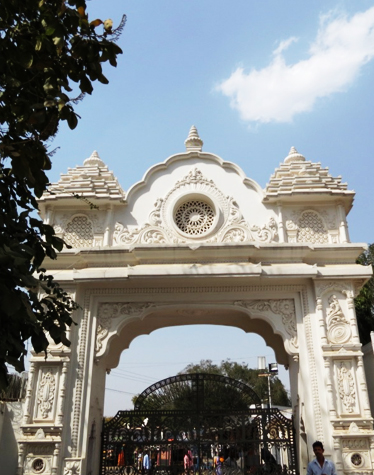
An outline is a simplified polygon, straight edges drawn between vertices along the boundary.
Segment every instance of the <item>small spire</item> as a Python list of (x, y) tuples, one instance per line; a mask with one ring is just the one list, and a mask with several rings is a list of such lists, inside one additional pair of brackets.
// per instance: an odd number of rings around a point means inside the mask
[(92, 166), (105, 167), (105, 165), (104, 163), (100, 158), (98, 153), (95, 149), (91, 155), (91, 156), (84, 161), (83, 166)]
[(284, 163), (287, 163), (304, 161), (306, 160), (304, 156), (298, 152), (294, 146), (292, 146), (288, 155), (284, 160)]
[(202, 150), (203, 142), (200, 138), (198, 134), (198, 132), (195, 126), (193, 125), (190, 129), (189, 134), (187, 138), (184, 143), (185, 143), (186, 149), (188, 151), (200, 151)]

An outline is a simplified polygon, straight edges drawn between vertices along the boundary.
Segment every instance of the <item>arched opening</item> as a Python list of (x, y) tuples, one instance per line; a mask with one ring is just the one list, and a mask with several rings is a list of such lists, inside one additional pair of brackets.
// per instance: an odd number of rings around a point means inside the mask
[[(189, 364), (198, 364), (202, 361), (210, 361), (213, 366), (220, 366), (221, 362), (229, 360), (253, 369), (258, 369), (258, 357), (265, 357), (267, 363), (279, 362), (272, 348), (267, 346), (263, 338), (255, 333), (248, 333), (238, 328), (230, 326), (199, 324), (168, 327), (157, 329), (148, 334), (139, 335), (132, 340), (128, 348), (121, 353), (118, 365), (112, 369), (106, 377), (106, 384), (104, 416), (110, 417), (115, 415), (118, 410), (130, 410), (134, 408), (134, 398), (146, 388), (156, 382), (184, 371)], [(278, 376), (288, 393), (290, 389), (290, 373), (283, 364), (278, 364)], [(258, 378), (262, 384), (266, 382), (266, 378)], [(267, 402), (266, 397), (263, 402)]]
[[(281, 365), (292, 366), (290, 373), (296, 374), (297, 370), (290, 355), (286, 350), (287, 339), (291, 338), (290, 332), (287, 332), (285, 313), (289, 312), (288, 300), (264, 300), (239, 301), (229, 305), (212, 303), (199, 304), (186, 304), (154, 305), (146, 303), (100, 304), (105, 307), (104, 315), (112, 315), (109, 320), (111, 326), (101, 341), (101, 345), (96, 362), (96, 376), (92, 380), (102, 388), (104, 400), (105, 373), (117, 367), (121, 354), (132, 350), (132, 342), (141, 341), (147, 346), (153, 335), (159, 336), (163, 332), (178, 329), (182, 331), (186, 328), (205, 329), (206, 338), (211, 338), (210, 328), (224, 328), (224, 336), (216, 343), (220, 350), (220, 361), (231, 356), (223, 352), (231, 329), (245, 336), (252, 334), (264, 340), (264, 346), (269, 352), (269, 346), (274, 352), (267, 362), (277, 362)], [(291, 410), (285, 418), (277, 409), (265, 407), (268, 415), (264, 416), (260, 409), (247, 407), (243, 417), (248, 417), (248, 423), (256, 416), (262, 421), (262, 430), (256, 429), (255, 433), (262, 434), (255, 441), (258, 460), (257, 467), (264, 463), (262, 449), (266, 452), (268, 442), (263, 442), (263, 437), (270, 437), (270, 427), (275, 426), (291, 435), (288, 438), (293, 448), (294, 441), (292, 424), (288, 425), (292, 416)], [(134, 430), (139, 427), (141, 417), (149, 419), (149, 414), (142, 413), (139, 417), (140, 411), (135, 411), (139, 416), (136, 423), (132, 420), (122, 420), (121, 427), (128, 427)], [(279, 471), (279, 462), (284, 459), (275, 456), (280, 450), (279, 446), (274, 445), (274, 458), (277, 462), (273, 468)], [(110, 438), (119, 437), (118, 442), (122, 442), (127, 436), (121, 433), (120, 436), (111, 434)], [(144, 360), (144, 352), (138, 347), (138, 360)], [(294, 450), (287, 458), (294, 464), (296, 459)], [(125, 415), (134, 418), (133, 411), (121, 411)], [(265, 356), (263, 351), (255, 355), (256, 359), (253, 366), (257, 366), (257, 356)], [(280, 422), (270, 421), (275, 413)], [(228, 415), (227, 411), (221, 411), (221, 415), (224, 419)], [(188, 364), (192, 362), (190, 356), (184, 358)], [(238, 414), (229, 414), (236, 422)], [(175, 358), (173, 352), (169, 357), (172, 362)], [(97, 319), (100, 325), (100, 305)], [(293, 394), (295, 398), (297, 393), (295, 384)], [(249, 349), (252, 344), (242, 345)], [(156, 378), (148, 383), (157, 383)], [(125, 409), (124, 405), (115, 409)], [(143, 384), (142, 390), (149, 385)], [(135, 452), (130, 456), (133, 461)], [(256, 411), (249, 415), (248, 411)], [(190, 424), (195, 425), (190, 418)], [(273, 437), (278, 433), (273, 431)], [(167, 376), (173, 375), (170, 371)], [(114, 390), (119, 391), (115, 385)], [(225, 424), (223, 420), (219, 424)]]

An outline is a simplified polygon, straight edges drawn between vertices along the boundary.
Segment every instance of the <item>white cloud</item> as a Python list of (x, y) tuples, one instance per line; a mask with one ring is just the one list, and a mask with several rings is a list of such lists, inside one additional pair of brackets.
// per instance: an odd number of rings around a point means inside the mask
[(345, 15), (338, 15), (331, 13), (320, 18), (320, 24), (316, 39), (309, 49), (309, 58), (292, 64), (287, 64), (282, 52), (298, 39), (293, 37), (281, 42), (274, 51), (272, 60), (268, 66), (259, 70), (253, 69), (247, 74), (241, 66), (232, 75), (217, 86), (218, 90), (231, 99), (231, 107), (238, 110), (242, 119), (251, 122), (267, 123), (272, 122), (290, 122), (297, 113), (311, 111), (317, 99), (328, 96), (337, 92), (345, 91), (358, 75), (363, 65), (374, 58), (374, 7), (364, 12), (360, 12), (349, 18)]

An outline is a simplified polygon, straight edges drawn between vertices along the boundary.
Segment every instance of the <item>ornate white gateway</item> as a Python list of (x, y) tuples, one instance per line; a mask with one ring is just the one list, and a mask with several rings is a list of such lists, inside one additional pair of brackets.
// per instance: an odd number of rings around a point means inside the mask
[(70, 333), (71, 348), (51, 344), (47, 359), (42, 355), (32, 355), (28, 392), (19, 447), (18, 474), (97, 474), (99, 469), (101, 427), (106, 372), (117, 365), (122, 351), (138, 336), (163, 327), (185, 324), (231, 325), (261, 335), (275, 351), (278, 363), (289, 367), (300, 473), (304, 473), (314, 439), (323, 440), (327, 455), (334, 460), (340, 474), (373, 474), (374, 434), (353, 302), (354, 297), (369, 275), (370, 269), (354, 264), (365, 245), (350, 243), (346, 220), (354, 195), (340, 179), (332, 177), (320, 164), (308, 161), (293, 148), (263, 190), (234, 164), (202, 150), (202, 142), (193, 126), (185, 143), (186, 151), (171, 157), (147, 171), (142, 180), (125, 193), (96, 152), (80, 166), (68, 170), (40, 201), (42, 216), (73, 249), (62, 251), (57, 261), (48, 263), (50, 270), (81, 305)]

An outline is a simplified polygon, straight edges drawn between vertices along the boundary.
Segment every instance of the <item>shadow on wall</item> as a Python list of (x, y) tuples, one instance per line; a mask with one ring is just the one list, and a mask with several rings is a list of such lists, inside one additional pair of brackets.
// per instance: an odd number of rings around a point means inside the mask
[(17, 438), (16, 437), (19, 432), (23, 413), (23, 402), (19, 401), (15, 402), (6, 402), (0, 401), (0, 465), (2, 474), (11, 474), (16, 473), (18, 456)]

